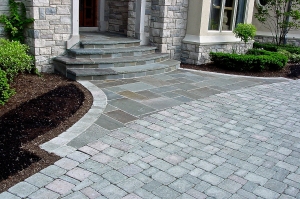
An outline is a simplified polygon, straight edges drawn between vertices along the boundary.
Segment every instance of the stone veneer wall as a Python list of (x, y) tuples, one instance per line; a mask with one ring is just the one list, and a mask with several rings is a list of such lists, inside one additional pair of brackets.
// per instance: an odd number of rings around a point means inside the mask
[[(136, 19), (136, 7), (135, 0), (129, 0), (128, 11), (128, 21), (127, 36), (130, 37), (136, 37), (135, 31)], [(146, 0), (145, 12), (144, 23), (144, 35), (146, 38), (146, 40), (149, 40), (150, 34), (151, 15), (152, 14), (151, 10), (152, 4), (152, 0)]]
[(186, 32), (187, 20), (188, 4), (188, 0), (152, 0), (152, 13), (150, 25), (150, 43), (153, 45), (158, 47), (160, 52), (165, 53), (170, 53), (170, 58), (180, 60), (181, 54), (182, 45), (182, 41), (185, 36)]
[[(8, 0), (0, 0), (0, 15), (4, 14), (7, 15), (9, 14), (9, 11)], [(3, 37), (5, 37), (4, 26), (3, 24), (0, 24), (0, 38)]]
[(31, 53), (35, 55), (35, 64), (39, 71), (46, 72), (53, 72), (52, 59), (54, 57), (64, 54), (66, 49), (66, 41), (70, 38), (71, 32), (71, 0), (23, 0), (26, 6), (29, 11), (29, 17), (33, 17), (35, 20), (33, 24), (27, 32), (27, 43), (30, 47)]
[(108, 0), (106, 1), (105, 10), (106, 10), (105, 15), (105, 20), (108, 21), (108, 31), (113, 32), (117, 32), (126, 34), (127, 33), (128, 17), (128, 4), (129, 0)]
[[(273, 41), (273, 37), (269, 36), (256, 36), (255, 39), (255, 41), (265, 43), (272, 43)], [(287, 38), (287, 44), (298, 46), (300, 46), (300, 38)]]
[(210, 60), (209, 53), (212, 52), (225, 52), (230, 53), (234, 52), (243, 54), (244, 53), (249, 49), (253, 47), (253, 42), (250, 42), (245, 45), (244, 43), (231, 43), (210, 45), (206, 45), (192, 44), (184, 43), (182, 46), (182, 54), (181, 59), (182, 63), (200, 65), (205, 64), (211, 62)]
[(135, 7), (136, 9), (135, 0), (129, 0), (128, 5), (128, 18), (127, 35), (129, 37), (133, 37), (134, 39), (135, 35), (135, 26), (136, 16), (136, 12)]

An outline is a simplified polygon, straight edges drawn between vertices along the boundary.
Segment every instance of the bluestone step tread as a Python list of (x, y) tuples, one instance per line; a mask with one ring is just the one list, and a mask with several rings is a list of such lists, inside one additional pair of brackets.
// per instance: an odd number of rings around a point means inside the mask
[(98, 40), (84, 41), (81, 42), (82, 45), (111, 45), (122, 44), (137, 43), (141, 42), (141, 40), (126, 38), (119, 38), (121, 39), (110, 40), (112, 39), (108, 40), (104, 40), (102, 39)]
[(173, 61), (171, 64), (166, 61), (165, 62), (157, 63), (142, 65), (135, 66), (119, 67), (110, 68), (102, 69), (67, 69), (68, 72), (73, 74), (77, 76), (86, 76), (95, 75), (93, 76), (100, 75), (111, 75), (127, 73), (132, 73), (149, 71), (154, 70), (163, 69), (171, 66), (175, 66), (176, 64), (180, 64), (180, 62), (178, 61)]
[(162, 58), (168, 57), (169, 55), (170, 54), (155, 53), (154, 54), (150, 54), (140, 57), (131, 57), (111, 58), (81, 58), (79, 59), (67, 57), (62, 57), (64, 56), (54, 58), (54, 61), (60, 62), (65, 64), (68, 65), (73, 65), (92, 64), (103, 64), (118, 63), (135, 62), (152, 60)]
[(155, 50), (156, 48), (157, 47), (145, 46), (140, 46), (138, 47), (119, 48), (111, 48), (87, 49), (72, 49), (68, 50), (68, 52), (77, 54), (78, 55), (92, 55), (90, 54), (99, 55), (108, 54), (117, 53), (134, 52), (142, 52), (151, 50)]

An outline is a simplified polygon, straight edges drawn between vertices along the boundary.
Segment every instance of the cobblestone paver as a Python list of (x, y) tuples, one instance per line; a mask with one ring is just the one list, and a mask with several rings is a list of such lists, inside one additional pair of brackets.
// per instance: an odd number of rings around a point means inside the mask
[(126, 124), (122, 128), (116, 129), (104, 134), (99, 138), (72, 152), (51, 166), (45, 169), (11, 188), (6, 192), (0, 194), (0, 198), (37, 198), (38, 196), (46, 198), (122, 198), (127, 199), (150, 198), (183, 199), (196, 198), (300, 198), (300, 80), (261, 85), (220, 93), (188, 102), (150, 114)]

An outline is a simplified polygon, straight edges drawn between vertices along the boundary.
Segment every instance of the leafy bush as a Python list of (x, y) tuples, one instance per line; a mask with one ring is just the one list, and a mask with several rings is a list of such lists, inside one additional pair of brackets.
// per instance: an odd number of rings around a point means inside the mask
[(247, 43), (249, 40), (253, 40), (256, 34), (256, 27), (254, 25), (250, 24), (245, 24), (239, 23), (236, 28), (235, 28), (233, 32), (237, 38), (240, 38), (243, 42)]
[(24, 72), (26, 71), (30, 72), (33, 68), (33, 58), (27, 54), (29, 47), (17, 41), (13, 41), (11, 42), (5, 39), (0, 39), (0, 69), (1, 69), (6, 72), (9, 81), (12, 81), (15, 76), (16, 75), (20, 72)]
[(297, 54), (300, 55), (300, 47), (289, 45), (285, 45), (283, 46), (279, 46), (279, 49), (283, 49), (288, 51), (289, 52), (293, 54)]
[(276, 44), (270, 43), (264, 43), (254, 42), (253, 47), (253, 48), (257, 48), (262, 49), (273, 52), (278, 52), (280, 50), (285, 50), (291, 53), (296, 54), (300, 54), (300, 47), (295, 46), (291, 45), (283, 45), (277, 46)]
[(224, 53), (215, 53), (211, 52), (210, 55), (211, 59), (218, 67), (223, 68), (228, 70), (241, 71), (257, 71), (255, 72), (266, 70), (279, 70), (283, 68), (286, 64), (288, 60), (286, 56), (278, 53), (270, 52), (263, 50), (254, 49), (249, 51), (248, 50), (248, 54), (243, 55)]
[(300, 63), (300, 54), (291, 54), (290, 58), (289, 56), (289, 61), (293, 63)]
[(27, 26), (35, 20), (32, 18), (27, 18), (26, 15), (26, 10), (25, 6), (23, 2), (17, 2), (13, 0), (9, 0), (10, 16), (2, 15), (0, 17), (0, 23), (4, 23), (4, 29), (8, 36), (10, 40), (17, 41), (21, 41), (19, 42), (24, 43), (24, 31)]
[(10, 87), (8, 83), (8, 78), (7, 80), (6, 73), (2, 70), (0, 68), (0, 105), (4, 105), (13, 94), (15, 93), (14, 90), (10, 89)]
[(268, 43), (264, 43), (254, 42), (253, 44), (253, 48), (260, 49), (262, 49), (273, 52), (277, 52), (278, 50), (278, 46), (276, 44)]
[(293, 53), (288, 52), (288, 51), (283, 49), (279, 49), (278, 52), (279, 53), (285, 55), (289, 60), (290, 58), (292, 54)]

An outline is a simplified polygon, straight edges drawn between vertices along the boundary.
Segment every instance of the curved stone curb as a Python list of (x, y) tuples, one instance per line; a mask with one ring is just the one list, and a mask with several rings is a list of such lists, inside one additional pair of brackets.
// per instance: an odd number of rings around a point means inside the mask
[(100, 117), (104, 110), (107, 104), (107, 98), (103, 91), (89, 81), (77, 81), (92, 93), (93, 99), (93, 104), (90, 110), (77, 122), (66, 131), (61, 134), (57, 137), (39, 146), (48, 152), (53, 153), (59, 156), (64, 157), (73, 152), (77, 150), (76, 148), (66, 145), (80, 135), (87, 129)]
[(194, 72), (205, 74), (217, 75), (222, 76), (227, 76), (242, 77), (251, 79), (255, 79), (270, 80), (279, 80), (288, 81), (292, 81), (292, 80), (287, 78), (281, 77), (264, 77), (248, 76), (240, 75), (228, 74), (213, 72), (208, 71), (196, 70), (184, 68), (180, 68), (177, 70), (184, 70)]

